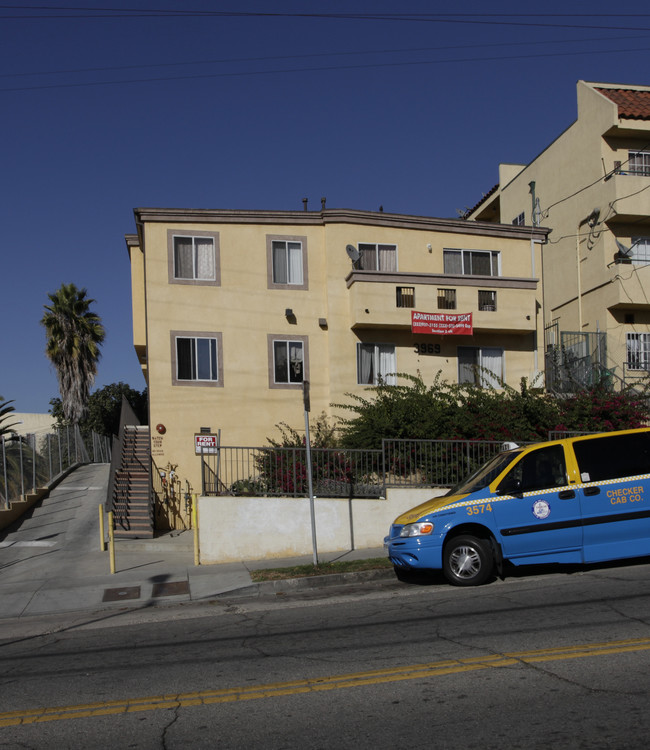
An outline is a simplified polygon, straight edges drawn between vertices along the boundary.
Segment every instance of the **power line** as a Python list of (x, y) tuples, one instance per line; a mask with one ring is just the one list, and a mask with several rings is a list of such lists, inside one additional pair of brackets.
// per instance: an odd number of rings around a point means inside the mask
[[(134, 79), (56, 84), (46, 84), (29, 86), (0, 88), (0, 92), (24, 91), (54, 89), (73, 88), (140, 83), (168, 82), (183, 80), (194, 80), (214, 78), (243, 77), (262, 75), (285, 74), (311, 72), (325, 72), (343, 70), (377, 69), (381, 68), (447, 64), (452, 63), (501, 61), (506, 60), (546, 58), (586, 55), (594, 54), (594, 51), (576, 51), (574, 52), (542, 53), (529, 55), (514, 55), (456, 58), (439, 60), (421, 61), (412, 61), (388, 63), (372, 63), (352, 65), (293, 68), (251, 71), (210, 73), (192, 75)], [(636, 48), (627, 47), (622, 49), (608, 50), (598, 50), (598, 55), (619, 53), (642, 52), (648, 52), (648, 47)]]
[[(506, 18), (582, 18), (582, 14), (485, 14), (395, 13), (291, 13), (256, 11), (207, 11), (156, 9), (104, 8), (95, 8), (84, 6), (30, 6), (0, 5), (4, 10), (20, 10), (59, 11), (59, 14), (46, 14), (8, 15), (0, 16), (4, 20), (10, 20), (92, 18), (160, 18), (169, 17), (202, 18), (209, 17), (220, 18), (233, 17), (256, 18), (293, 18), (347, 20), (370, 20), (459, 24), (490, 25), (547, 28), (572, 28), (617, 31), (650, 31), (650, 28), (587, 24), (581, 23), (577, 24), (500, 20)], [(590, 14), (590, 17), (611, 18), (650, 18), (650, 14)], [(478, 20), (480, 19), (500, 19), (498, 20)]]
[(68, 74), (174, 67), (183, 66), (220, 64), (226, 63), (259, 62), (277, 60), (295, 60), (328, 57), (334, 57), (395, 54), (485, 48), (499, 48), (523, 46), (527, 47), (554, 44), (573, 44), (585, 42), (617, 41), (635, 39), (648, 39), (643, 35), (634, 37), (627, 36), (605, 37), (590, 39), (546, 40), (531, 42), (508, 42), (484, 44), (453, 45), (433, 47), (417, 47), (405, 48), (314, 53), (306, 54), (224, 58), (129, 65), (65, 69), (10, 73), (0, 73), (0, 78), (11, 78)]

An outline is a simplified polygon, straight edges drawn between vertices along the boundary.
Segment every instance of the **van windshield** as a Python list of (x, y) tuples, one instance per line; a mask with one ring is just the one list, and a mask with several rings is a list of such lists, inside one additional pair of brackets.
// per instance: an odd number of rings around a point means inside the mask
[(522, 452), (521, 449), (498, 454), (488, 461), (450, 490), (446, 495), (467, 494), (480, 490), (487, 486)]

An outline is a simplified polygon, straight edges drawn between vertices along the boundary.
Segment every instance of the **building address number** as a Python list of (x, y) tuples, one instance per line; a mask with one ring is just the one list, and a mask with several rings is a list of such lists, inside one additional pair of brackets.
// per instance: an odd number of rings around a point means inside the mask
[(415, 352), (420, 355), (433, 354), (441, 354), (441, 348), (440, 344), (424, 343), (415, 343)]

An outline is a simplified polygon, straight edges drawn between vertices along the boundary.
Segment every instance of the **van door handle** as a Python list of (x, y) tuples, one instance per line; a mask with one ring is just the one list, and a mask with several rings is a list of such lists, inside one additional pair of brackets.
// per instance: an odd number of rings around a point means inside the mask
[(575, 492), (572, 490), (565, 490), (558, 493), (558, 497), (561, 499), (570, 499), (575, 497)]
[(600, 494), (600, 488), (598, 487), (586, 487), (584, 490), (584, 495), (587, 496), (592, 496)]

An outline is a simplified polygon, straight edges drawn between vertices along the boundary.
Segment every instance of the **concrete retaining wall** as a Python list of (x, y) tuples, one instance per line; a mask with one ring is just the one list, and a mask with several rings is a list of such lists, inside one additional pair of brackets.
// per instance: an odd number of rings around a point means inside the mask
[[(311, 555), (313, 551), (309, 498), (205, 497), (198, 497), (199, 537), (202, 564), (209, 564)], [(317, 547), (319, 552), (332, 552), (381, 547), (392, 522), (401, 513), (431, 498), (446, 493), (444, 488), (402, 489), (389, 488), (385, 499), (338, 499), (316, 498), (315, 509)]]

